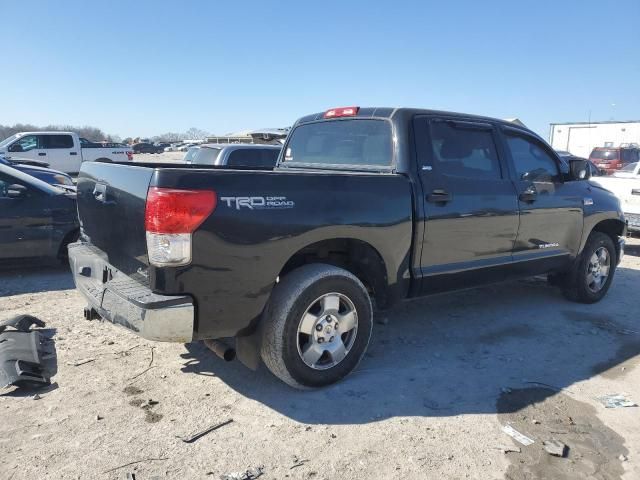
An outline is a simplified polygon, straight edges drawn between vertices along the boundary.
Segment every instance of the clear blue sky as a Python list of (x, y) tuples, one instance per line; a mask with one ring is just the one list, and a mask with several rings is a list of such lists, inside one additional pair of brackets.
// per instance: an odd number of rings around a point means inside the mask
[(244, 129), (290, 125), (298, 116), (340, 105), (426, 107), (504, 117), (518, 117), (547, 139), (549, 122), (586, 121), (591, 110), (591, 120), (640, 119), (640, 0), (580, 1), (355, 1), (325, 0), (317, 2), (189, 1), (2, 1), (3, 68), (0, 77), (0, 125), (15, 123), (93, 125), (113, 134), (150, 136), (168, 131), (184, 131), (193, 126), (218, 134)]

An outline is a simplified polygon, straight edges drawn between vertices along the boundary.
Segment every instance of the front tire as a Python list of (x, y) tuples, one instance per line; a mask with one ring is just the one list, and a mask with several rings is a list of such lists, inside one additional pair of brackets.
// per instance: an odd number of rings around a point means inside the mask
[(617, 252), (613, 241), (611, 237), (601, 232), (592, 232), (589, 237), (583, 250), (571, 270), (566, 276), (563, 287), (564, 296), (573, 301), (589, 304), (598, 302), (605, 296), (612, 282), (617, 264)]
[(261, 323), (262, 333), (261, 356), (265, 364), (274, 375), (294, 388), (311, 388), (325, 386), (338, 381), (354, 370), (364, 355), (370, 340), (373, 324), (371, 300), (366, 289), (357, 277), (345, 270), (334, 266), (322, 264), (308, 264), (288, 273), (274, 289)]

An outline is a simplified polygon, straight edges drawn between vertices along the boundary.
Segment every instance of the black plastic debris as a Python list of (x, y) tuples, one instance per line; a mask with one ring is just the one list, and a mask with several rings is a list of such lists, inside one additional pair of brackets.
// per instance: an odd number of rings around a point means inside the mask
[(0, 322), (0, 387), (4, 388), (11, 385), (22, 387), (29, 387), (46, 386), (50, 384), (52, 377), (57, 373), (57, 363), (55, 345), (51, 335), (47, 336), (40, 330), (30, 330), (33, 325), (41, 328), (45, 326), (44, 321), (29, 315), (19, 315)]

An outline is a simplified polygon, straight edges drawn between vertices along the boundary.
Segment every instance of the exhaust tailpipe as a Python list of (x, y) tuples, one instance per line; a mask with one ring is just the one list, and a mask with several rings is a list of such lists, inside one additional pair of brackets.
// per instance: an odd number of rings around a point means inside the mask
[(224, 360), (228, 362), (234, 360), (236, 357), (236, 349), (219, 340), (213, 339), (207, 339), (203, 342), (209, 349), (219, 357)]

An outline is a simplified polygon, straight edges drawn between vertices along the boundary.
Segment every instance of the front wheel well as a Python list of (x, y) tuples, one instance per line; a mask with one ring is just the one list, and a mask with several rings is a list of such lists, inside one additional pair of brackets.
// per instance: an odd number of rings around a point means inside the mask
[(387, 305), (389, 298), (387, 290), (387, 273), (386, 266), (379, 252), (371, 245), (363, 241), (355, 239), (342, 238), (322, 241), (309, 245), (301, 249), (290, 258), (279, 273), (279, 277), (283, 277), (288, 273), (297, 268), (310, 263), (324, 263), (342, 268), (352, 273), (364, 284), (371, 297), (375, 300), (376, 306), (381, 308)]
[(618, 237), (623, 236), (625, 229), (625, 224), (621, 220), (613, 219), (608, 219), (602, 221), (595, 225), (591, 232), (595, 231), (603, 233), (609, 236), (612, 240), (615, 246), (617, 255), (620, 255)]

